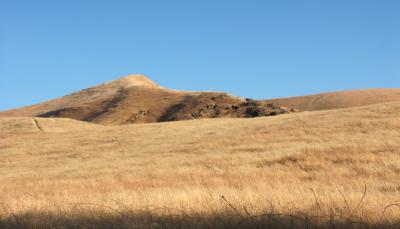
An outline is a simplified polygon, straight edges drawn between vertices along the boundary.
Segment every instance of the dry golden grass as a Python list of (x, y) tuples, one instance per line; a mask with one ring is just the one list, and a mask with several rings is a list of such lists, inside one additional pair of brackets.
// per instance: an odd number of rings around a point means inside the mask
[(346, 228), (383, 227), (391, 228), (400, 225), (400, 205), (387, 205), (400, 203), (400, 102), (395, 102), (364, 107), (338, 110), (296, 113), (272, 117), (249, 119), (215, 119), (119, 126), (102, 126), (65, 119), (0, 118), (0, 228), (105, 228), (256, 228), (327, 227)]

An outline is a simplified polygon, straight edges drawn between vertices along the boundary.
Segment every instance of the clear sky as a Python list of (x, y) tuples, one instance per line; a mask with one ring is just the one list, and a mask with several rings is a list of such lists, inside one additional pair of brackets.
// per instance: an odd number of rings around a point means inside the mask
[(260, 1), (252, 0), (157, 0), (106, 1), (96, 0), (67, 0), (61, 1), (25, 0), (0, 0), (0, 110), (36, 103), (53, 98), (131, 73), (143, 73), (163, 86), (183, 90), (205, 90), (224, 91), (240, 96), (260, 99), (291, 96), (339, 90), (380, 87), (400, 87), (400, 1), (392, 0), (291, 0)]

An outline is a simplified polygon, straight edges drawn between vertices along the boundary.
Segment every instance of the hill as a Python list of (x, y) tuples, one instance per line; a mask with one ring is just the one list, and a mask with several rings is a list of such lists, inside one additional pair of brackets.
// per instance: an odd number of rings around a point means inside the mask
[(395, 101), (400, 101), (400, 89), (368, 89), (364, 90), (357, 90), (343, 91), (303, 96), (286, 98), (281, 98), (275, 99), (265, 100), (265, 102), (274, 104), (293, 108), (305, 111), (323, 110), (343, 108), (362, 106)]
[(208, 119), (173, 122), (114, 126), (106, 126), (66, 119), (38, 118), (0, 118), (0, 204), (0, 227), (7, 228), (178, 228), (359, 228), (396, 228), (399, 224), (399, 210), (396, 205), (400, 192), (398, 182), (400, 178), (399, 142), (400, 136), (400, 101), (361, 107), (326, 111), (302, 112), (285, 115), (247, 119)]
[(255, 117), (275, 115), (290, 112), (294, 110), (276, 106), (265, 102), (241, 98), (218, 92), (189, 92), (164, 89), (149, 79), (142, 75), (130, 75), (116, 80), (93, 87), (56, 99), (39, 104), (7, 111), (0, 112), (0, 117), (57, 117), (68, 118), (102, 124), (124, 124), (158, 122), (184, 120), (204, 118), (239, 117)]

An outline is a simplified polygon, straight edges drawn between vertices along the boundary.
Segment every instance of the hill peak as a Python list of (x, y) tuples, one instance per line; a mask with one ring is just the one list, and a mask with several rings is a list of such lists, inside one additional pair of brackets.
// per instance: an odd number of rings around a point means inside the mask
[(130, 87), (135, 87), (137, 86), (151, 88), (160, 88), (160, 86), (156, 83), (145, 76), (140, 74), (132, 74), (120, 78), (116, 80), (109, 82), (112, 84), (117, 84), (121, 86)]

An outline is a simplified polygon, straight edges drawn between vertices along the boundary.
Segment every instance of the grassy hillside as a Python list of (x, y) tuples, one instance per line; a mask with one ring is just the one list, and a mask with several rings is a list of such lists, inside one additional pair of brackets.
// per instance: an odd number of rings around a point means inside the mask
[(372, 89), (358, 90), (340, 91), (336, 92), (302, 96), (297, 97), (283, 98), (276, 99), (266, 100), (266, 102), (298, 109), (308, 111), (333, 109), (354, 107), (363, 106), (381, 103), (388, 102), (400, 101), (400, 89), (390, 89)]
[(186, 120), (208, 118), (249, 117), (254, 117), (271, 116), (295, 111), (295, 110), (283, 107), (279, 107), (265, 102), (237, 97), (221, 92), (201, 92), (179, 91), (163, 88), (158, 85), (149, 79), (142, 75), (128, 75), (128, 76), (79, 91), (65, 96), (41, 103), (25, 107), (4, 111), (0, 111), (0, 117), (37, 117), (68, 118), (100, 124), (115, 125), (120, 125), (138, 123), (147, 123)]
[(103, 126), (65, 119), (0, 118), (0, 227), (53, 228), (59, 226), (70, 228), (153, 228), (253, 228), (328, 227), (333, 224), (336, 228), (375, 226), (390, 228), (399, 223), (400, 169), (400, 102), (395, 102), (364, 107), (329, 111), (295, 113), (271, 117), (248, 119), (211, 119), (175, 122), (113, 126)]

